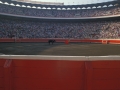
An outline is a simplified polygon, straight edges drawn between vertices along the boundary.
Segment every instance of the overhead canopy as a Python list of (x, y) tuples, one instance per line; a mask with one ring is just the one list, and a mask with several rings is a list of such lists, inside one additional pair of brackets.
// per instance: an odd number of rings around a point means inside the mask
[(92, 4), (80, 5), (49, 5), (35, 4), (30, 3), (20, 2), (8, 0), (0, 0), (1, 1), (4, 3), (6, 2), (10, 4), (13, 3), (15, 5), (19, 4), (20, 6), (25, 5), (25, 6), (29, 6), (34, 7), (32, 6), (39, 7), (52, 8), (82, 8), (85, 7), (83, 8), (94, 7), (105, 6), (106, 4), (106, 6), (119, 4), (120, 2), (119, 0), (107, 2), (101, 3)]

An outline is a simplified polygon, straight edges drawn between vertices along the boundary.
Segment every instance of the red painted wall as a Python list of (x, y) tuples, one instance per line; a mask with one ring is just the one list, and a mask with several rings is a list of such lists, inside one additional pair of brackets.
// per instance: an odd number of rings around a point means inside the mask
[(4, 61), (2, 59), (0, 62), (0, 90), (3, 90), (4, 88), (4, 67), (3, 69)]
[[(9, 39), (5, 38), (2, 39), (1, 37), (0, 42), (48, 42), (49, 39), (41, 38), (43, 39), (10, 39), (8, 38)], [(95, 43), (105, 43), (106, 45), (106, 40), (101, 40), (97, 39), (99, 40), (95, 39), (97, 40), (87, 39), (70, 39), (69, 42), (82, 42)], [(116, 39), (117, 40), (107, 40), (107, 43), (110, 44), (120, 44), (120, 40)], [(56, 39), (55, 38), (56, 42), (64, 42), (69, 39)]]
[(28, 89), (27, 90), (60, 90), (79, 90), (79, 89), (83, 90), (84, 88), (84, 82), (83, 84), (84, 76), (84, 62), (77, 62), (59, 61), (37, 61), (39, 60), (30, 61), (26, 60), (22, 61), (14, 60), (13, 63), (13, 81), (13, 89), (17, 90), (21, 89), (22, 90)]
[(93, 72), (93, 77), (92, 75), (93, 79), (93, 84), (92, 86), (93, 90), (119, 90), (120, 88), (120, 61), (99, 61), (95, 62), (92, 62)]
[(14, 39), (6, 38), (0, 38), (0, 42), (15, 42), (15, 40)]
[(52, 60), (8, 60), (0, 60), (0, 90), (120, 90), (120, 61), (78, 61)]

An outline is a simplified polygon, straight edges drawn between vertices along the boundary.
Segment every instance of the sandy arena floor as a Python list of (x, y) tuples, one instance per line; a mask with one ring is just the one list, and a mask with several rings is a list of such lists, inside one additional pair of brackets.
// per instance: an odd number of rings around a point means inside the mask
[(56, 55), (73, 56), (97, 56), (114, 55), (120, 55), (120, 45), (106, 44), (96, 44), (80, 43), (71, 43), (68, 45), (63, 44), (65, 43), (55, 43), (54, 45), (50, 45), (47, 43), (0, 43), (0, 52), (1, 54), (14, 55)]

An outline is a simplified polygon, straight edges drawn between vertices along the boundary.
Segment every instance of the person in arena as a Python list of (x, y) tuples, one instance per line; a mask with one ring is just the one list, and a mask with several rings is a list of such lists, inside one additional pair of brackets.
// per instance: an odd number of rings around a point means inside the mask
[(52, 44), (53, 46), (53, 43), (57, 42), (54, 40), (48, 40), (49, 45)]

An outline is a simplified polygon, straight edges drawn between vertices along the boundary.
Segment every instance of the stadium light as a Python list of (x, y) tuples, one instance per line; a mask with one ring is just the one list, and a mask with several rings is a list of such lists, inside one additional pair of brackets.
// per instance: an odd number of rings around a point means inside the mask
[(44, 7), (42, 7), (42, 9), (47, 9)]
[(61, 8), (57, 8), (57, 10), (61, 10)]
[(105, 7), (107, 7), (107, 5), (102, 6)]
[(41, 7), (37, 7), (37, 9), (41, 9)]
[(92, 8), (96, 8), (94, 5)]
[(50, 7), (46, 9), (52, 9)]
[(67, 10), (71, 10), (71, 8), (67, 8)]
[(21, 7), (18, 3), (16, 6)]
[(91, 9), (91, 7), (87, 7), (87, 9)]
[(53, 8), (51, 9), (55, 9), (57, 8)]
[(78, 7), (77, 10), (78, 10), (82, 9)]
[(101, 6), (96, 7), (99, 8), (101, 8)]
[(12, 3), (8, 5), (14, 6), (16, 6)]
[(62, 8), (62, 10), (66, 10), (66, 8)]
[(36, 8), (34, 5), (32, 8)]
[(3, 3), (1, 0), (0, 3)]
[(22, 5), (22, 7), (27, 7), (24, 5)]
[(84, 6), (82, 9), (86, 9)]
[(31, 8), (31, 6), (27, 6), (27, 8)]
[(10, 5), (8, 4), (10, 3), (6, 2), (3, 4)]
[(72, 8), (72, 10), (75, 10), (77, 8)]
[(112, 7), (114, 5), (111, 4), (107, 7)]

